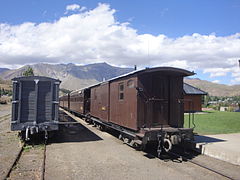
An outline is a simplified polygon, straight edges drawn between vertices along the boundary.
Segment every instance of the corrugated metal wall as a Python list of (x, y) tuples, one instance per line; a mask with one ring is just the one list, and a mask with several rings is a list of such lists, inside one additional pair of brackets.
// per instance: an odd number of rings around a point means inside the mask
[[(38, 83), (38, 90), (37, 107), (37, 123), (40, 123), (48, 121), (48, 122), (54, 119), (55, 113), (54, 106), (52, 102), (56, 97), (55, 93), (53, 93), (55, 89), (51, 89), (55, 86), (52, 87), (52, 83), (47, 81), (41, 81), (39, 82)], [(55, 96), (54, 98), (53, 95)]]
[(22, 81), (20, 86), (21, 90), (20, 91), (21, 95), (20, 104), (20, 123), (29, 122), (33, 122), (35, 119), (35, 111), (36, 105), (35, 103), (37, 95), (36, 96), (35, 87), (35, 82), (33, 81)]

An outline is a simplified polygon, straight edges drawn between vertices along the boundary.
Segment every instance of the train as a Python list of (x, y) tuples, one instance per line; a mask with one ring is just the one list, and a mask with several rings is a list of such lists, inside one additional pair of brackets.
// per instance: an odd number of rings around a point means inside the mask
[(108, 128), (116, 130), (119, 134), (119, 138), (131, 146), (143, 149), (150, 144), (157, 144), (157, 153), (159, 157), (164, 152), (170, 152), (175, 147), (179, 146), (184, 147), (191, 146), (194, 139), (193, 128), (184, 128), (184, 109), (183, 86), (183, 77), (194, 75), (195, 73), (187, 70), (171, 67), (155, 67), (135, 71), (107, 80), (79, 90), (74, 91), (59, 98), (60, 107), (83, 118), (87, 121), (97, 126), (102, 130)]
[(30, 140), (30, 136), (35, 134), (44, 133), (47, 140), (49, 132), (57, 131), (59, 128), (59, 120), (58, 116), (59, 108), (59, 86), (61, 82), (60, 80), (47, 77), (39, 76), (24, 76), (20, 77), (12, 78), (13, 86), (12, 108), (11, 129), (13, 131), (21, 131), (21, 137), (25, 140)]

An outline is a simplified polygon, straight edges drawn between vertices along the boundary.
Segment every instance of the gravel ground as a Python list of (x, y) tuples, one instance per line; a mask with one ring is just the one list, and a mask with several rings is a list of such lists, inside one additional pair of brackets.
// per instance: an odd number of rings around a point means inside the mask
[(2, 117), (6, 115), (9, 115), (11, 112), (11, 104), (8, 104), (4, 105), (0, 104), (0, 117)]
[(41, 146), (34, 146), (36, 147), (27, 146), (24, 151), (23, 151), (19, 160), (15, 167), (13, 169), (8, 180), (40, 180), (42, 175), (43, 154), (43, 147)]
[(18, 137), (18, 133), (16, 132), (12, 132), (10, 129), (10, 107), (12, 106), (8, 105), (0, 105), (0, 163), (0, 179), (3, 179), (6, 175), (9, 169), (13, 163), (21, 147), (21, 144)]
[[(138, 151), (126, 145), (121, 141), (106, 132), (102, 132), (84, 122), (78, 118), (75, 118), (83, 125), (74, 126), (67, 128), (63, 128), (51, 143), (47, 146), (45, 179), (49, 180), (54, 179), (63, 180), (72, 179), (102, 179), (106, 180), (111, 179), (146, 179), (151, 180), (158, 179), (189, 179), (200, 180), (204, 179), (219, 180), (224, 178), (214, 173), (188, 162), (182, 162), (164, 161), (153, 157), (141, 151)], [(235, 175), (239, 177), (238, 174)]]
[[(0, 105), (0, 180), (5, 178), (8, 172), (15, 160), (22, 146), (22, 145), (18, 136), (18, 131), (11, 131), (10, 128), (11, 109), (11, 105)], [(19, 160), (15, 167), (13, 169), (8, 179), (15, 180), (27, 180), (34, 179), (32, 180), (41, 179), (43, 156), (44, 149), (42, 144), (33, 147), (28, 145), (25, 147)]]

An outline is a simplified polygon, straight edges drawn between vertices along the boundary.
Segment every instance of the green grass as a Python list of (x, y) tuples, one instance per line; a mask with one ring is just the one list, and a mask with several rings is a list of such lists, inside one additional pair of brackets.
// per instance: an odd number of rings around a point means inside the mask
[(29, 152), (32, 148), (32, 146), (28, 145), (27, 145), (23, 147), (23, 149), (25, 152)]
[(28, 152), (33, 149), (39, 149), (43, 150), (44, 148), (44, 144), (40, 144), (36, 145), (32, 146), (34, 145), (25, 145), (24, 147), (24, 151), (27, 152)]
[[(195, 126), (194, 132), (198, 133), (199, 134), (220, 134), (235, 133), (239, 133), (240, 131), (240, 113), (238, 112), (226, 112), (212, 111), (205, 114), (195, 114), (194, 116), (195, 122), (196, 128)], [(189, 127), (189, 117), (190, 116), (186, 115), (183, 117), (185, 118), (184, 123), (184, 127)], [(191, 127), (193, 127), (192, 123), (191, 122)]]

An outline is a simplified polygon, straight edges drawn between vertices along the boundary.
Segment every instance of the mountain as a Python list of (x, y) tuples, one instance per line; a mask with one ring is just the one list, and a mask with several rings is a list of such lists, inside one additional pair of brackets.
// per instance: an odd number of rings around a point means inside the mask
[(6, 71), (10, 70), (11, 69), (5, 68), (0, 68), (0, 74)]
[(201, 80), (197, 78), (192, 78), (194, 79), (189, 78), (185, 78), (184, 81), (185, 82), (195, 87), (199, 88), (204, 91), (206, 91), (209, 95), (214, 96), (239, 96), (240, 94), (240, 85), (231, 85), (233, 86), (221, 84), (210, 82), (205, 80)]
[[(74, 90), (82, 88), (99, 82), (104, 79), (108, 79), (133, 71), (133, 68), (125, 68), (115, 67), (110, 65), (106, 63), (99, 63), (80, 66), (71, 63), (67, 64), (51, 64), (39, 63), (41, 64), (30, 65), (33, 69), (35, 75), (52, 77), (58, 79), (62, 80), (61, 87), (62, 88), (70, 90)], [(236, 85), (230, 86), (222, 84), (213, 83), (205, 80), (201, 80), (197, 78), (192, 79), (190, 78), (185, 78), (184, 81), (185, 82), (204, 91), (206, 91), (209, 95), (214, 96), (233, 96), (240, 95), (240, 85)], [(0, 67), (0, 79), (4, 79), (2, 81), (11, 79), (18, 76), (21, 76), (24, 71), (29, 67), (29, 65), (13, 70), (4, 69), (2, 73)]]
[(125, 68), (115, 67), (110, 65), (106, 63), (99, 63), (86, 65), (82, 66), (78, 66), (74, 64), (70, 63), (71, 64), (54, 64), (56, 65), (51, 64), (39, 63), (41, 64), (30, 65), (24, 66), (18, 69), (13, 70), (9, 70), (2, 73), (0, 73), (0, 77), (5, 80), (8, 80), (22, 75), (22, 74), (29, 66), (33, 68), (34, 72), (35, 75), (52, 77), (53, 78), (59, 79), (62, 81), (61, 86), (61, 88), (72, 90), (78, 89), (94, 84), (103, 80), (104, 79), (109, 79), (129, 72), (133, 70), (132, 68)]

